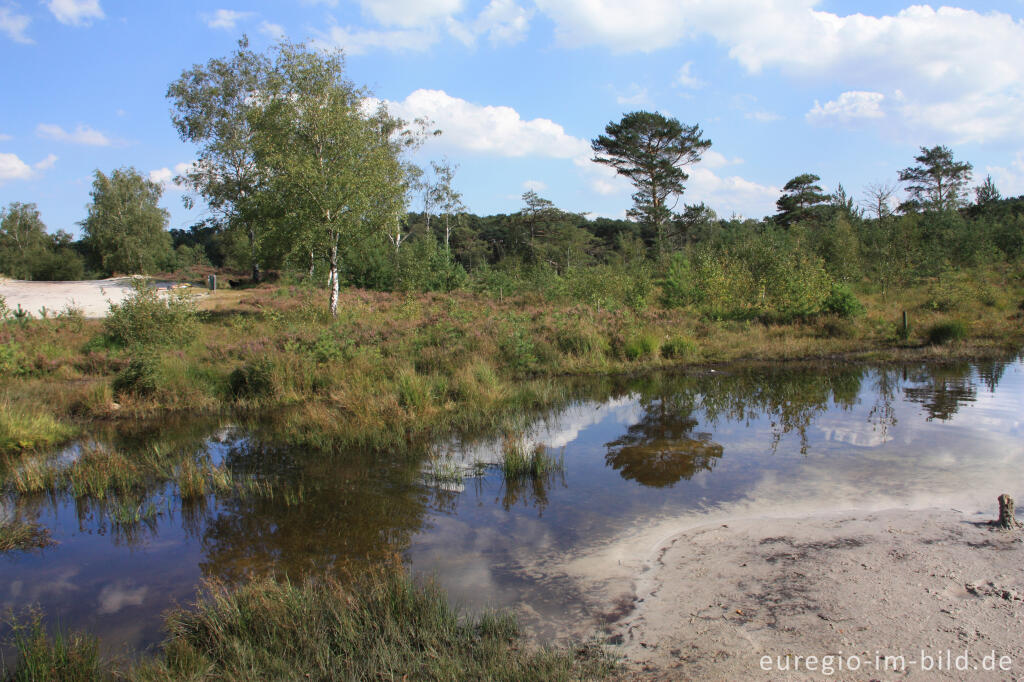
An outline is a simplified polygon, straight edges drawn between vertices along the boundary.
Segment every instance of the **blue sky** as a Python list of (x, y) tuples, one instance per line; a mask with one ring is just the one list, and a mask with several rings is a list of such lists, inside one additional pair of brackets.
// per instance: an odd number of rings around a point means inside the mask
[(230, 53), (245, 32), (256, 50), (271, 46), (279, 36), (345, 51), (350, 79), (366, 85), (400, 117), (429, 116), (444, 133), (417, 153), (420, 162), (446, 158), (459, 166), (455, 182), (469, 210), (481, 214), (518, 210), (524, 190), (534, 189), (566, 210), (621, 217), (630, 205), (630, 185), (590, 160), (589, 141), (629, 110), (652, 109), (701, 126), (714, 145), (692, 172), (683, 202), (707, 202), (722, 216), (760, 217), (772, 213), (781, 185), (800, 172), (815, 172), (829, 190), (840, 182), (858, 198), (870, 183), (896, 183), (898, 170), (911, 164), (920, 145), (945, 144), (974, 165), (976, 185), (990, 173), (1004, 195), (1024, 194), (1024, 0), (999, 0), (950, 6), (823, 0), (308, 0), (296, 2), (118, 2), (107, 0), (0, 0), (0, 203), (36, 202), (49, 229), (74, 232), (85, 214), (93, 170), (132, 166), (166, 185), (163, 204), (171, 213), (170, 227), (187, 228), (206, 211), (183, 209), (182, 192), (169, 180), (194, 158), (194, 149), (179, 140), (170, 122), (166, 85), (191, 65)]

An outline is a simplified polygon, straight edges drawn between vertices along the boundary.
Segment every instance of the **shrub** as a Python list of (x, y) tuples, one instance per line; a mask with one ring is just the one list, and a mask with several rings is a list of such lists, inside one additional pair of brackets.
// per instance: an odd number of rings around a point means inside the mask
[(956, 320), (938, 323), (930, 327), (927, 331), (925, 336), (928, 343), (932, 345), (943, 345), (950, 342), (962, 340), (967, 337), (967, 327), (963, 322)]
[(584, 328), (578, 324), (560, 327), (557, 331), (555, 337), (556, 343), (560, 351), (566, 354), (578, 356), (584, 356), (596, 351), (603, 351), (607, 345), (606, 341), (597, 333), (593, 330)]
[(6, 300), (3, 296), (0, 296), (0, 321), (5, 321), (11, 312), (7, 305)]
[(152, 395), (158, 389), (160, 368), (158, 359), (154, 355), (144, 354), (139, 356), (132, 358), (128, 365), (117, 374), (113, 382), (113, 389), (116, 394), (130, 393), (137, 395)]
[(835, 314), (843, 318), (849, 318), (862, 316), (865, 312), (865, 308), (849, 289), (848, 287), (840, 283), (833, 283), (829, 295), (825, 300), (822, 306), (822, 312)]
[(698, 347), (696, 342), (691, 339), (684, 337), (677, 336), (669, 339), (664, 342), (661, 347), (661, 356), (667, 359), (680, 359), (692, 357), (697, 353)]
[(538, 361), (537, 351), (531, 336), (521, 327), (517, 327), (499, 342), (499, 347), (506, 363), (513, 369), (517, 371), (527, 371), (534, 367)]
[(198, 318), (196, 306), (187, 293), (176, 291), (167, 297), (162, 297), (142, 280), (133, 280), (131, 293), (119, 304), (111, 303), (108, 315), (104, 322), (104, 330), (110, 340), (123, 346), (140, 345), (159, 345), (183, 343), (193, 338)]
[(274, 389), (274, 365), (269, 359), (261, 358), (235, 369), (229, 376), (229, 389), (234, 399), (248, 399), (264, 397), (271, 394)]

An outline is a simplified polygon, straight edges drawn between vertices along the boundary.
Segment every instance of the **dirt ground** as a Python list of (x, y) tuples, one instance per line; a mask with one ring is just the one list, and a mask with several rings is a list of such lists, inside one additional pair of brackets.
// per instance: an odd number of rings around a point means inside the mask
[(627, 678), (664, 680), (917, 679), (1024, 679), (1024, 533), (995, 530), (986, 523), (993, 514), (968, 514), (947, 508), (818, 515), (779, 519), (759, 518), (717, 523), (683, 532), (665, 542), (635, 584), (635, 608), (612, 627), (613, 649), (626, 660)]
[[(98, 280), (55, 282), (40, 282), (13, 280), (0, 278), (0, 297), (4, 298), (9, 309), (13, 310), (20, 306), (34, 317), (40, 317), (40, 310), (45, 307), (49, 314), (57, 313), (71, 306), (81, 309), (86, 317), (95, 318), (104, 317), (107, 313), (110, 303), (120, 303), (131, 290), (132, 277)], [(152, 282), (159, 289), (166, 290), (172, 284), (169, 282)]]

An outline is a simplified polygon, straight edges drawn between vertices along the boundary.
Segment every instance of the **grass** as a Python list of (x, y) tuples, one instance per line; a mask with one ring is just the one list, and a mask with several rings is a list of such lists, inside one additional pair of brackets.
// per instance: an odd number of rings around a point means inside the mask
[(76, 431), (74, 427), (60, 421), (53, 415), (46, 411), (46, 407), (42, 405), (16, 404), (7, 398), (0, 398), (0, 455), (16, 452), (39, 450), (55, 445), (72, 437)]
[(51, 637), (47, 631), (38, 612), (34, 612), (24, 621), (12, 620), (11, 640), (18, 653), (18, 665), (12, 669), (7, 669), (6, 662), (0, 661), (0, 677), (11, 682), (87, 682), (106, 679), (113, 677), (100, 661), (98, 639), (85, 633), (64, 634), (59, 630)]
[(544, 446), (537, 446), (528, 452), (524, 446), (521, 438), (514, 436), (506, 436), (503, 440), (500, 468), (506, 481), (516, 481), (526, 479), (541, 479), (556, 471), (561, 471), (564, 467), (563, 462), (550, 456)]
[(37, 615), (30, 623), (15, 626), (14, 643), (18, 651), (18, 666), (2, 672), (4, 680), (90, 680), (116, 677), (131, 680), (174, 680), (197, 679), (238, 680), (266, 679), (353, 680), (591, 680), (605, 678), (615, 670), (612, 660), (594, 646), (575, 649), (530, 648), (524, 645), (518, 623), (507, 613), (485, 613), (471, 618), (451, 607), (445, 594), (434, 583), (416, 583), (400, 570), (390, 568), (367, 574), (347, 584), (328, 578), (297, 583), (260, 578), (235, 587), (211, 582), (194, 606), (169, 613), (164, 623), (167, 636), (159, 651), (121, 672), (99, 659), (96, 639), (81, 634), (48, 636)]
[[(205, 310), (188, 321), (193, 332), (173, 346), (115, 343), (103, 321), (84, 320), (73, 326), (62, 318), (0, 324), (0, 345), (6, 348), (0, 382), (0, 452), (13, 453), (47, 448), (72, 436), (75, 429), (98, 421), (164, 418), (171, 414), (221, 415), (233, 419), (272, 412), (281, 421), (283, 444), (327, 448), (354, 446), (396, 450), (471, 430), (514, 430), (517, 413), (552, 406), (564, 397), (551, 378), (655, 371), (703, 363), (771, 362), (820, 358), (907, 359), (990, 356), (1019, 348), (1024, 341), (1018, 302), (1024, 298), (1021, 273), (1008, 266), (956, 279), (952, 293), (928, 283), (881, 292), (866, 282), (852, 286), (866, 313), (848, 318), (823, 317), (777, 324), (754, 320), (714, 320), (690, 308), (628, 307), (599, 302), (550, 301), (535, 293), (497, 298), (471, 292), (396, 294), (349, 289), (342, 292), (337, 319), (326, 314), (321, 290), (271, 283), (243, 291), (220, 292), (201, 301)], [(957, 344), (931, 345), (927, 330), (953, 317), (963, 321), (968, 334)], [(910, 334), (901, 336), (902, 311), (910, 316)], [(134, 339), (147, 339), (140, 321)]]
[(39, 524), (16, 520), (11, 520), (6, 522), (0, 521), (0, 553), (16, 551), (28, 551), (34, 549), (40, 549), (54, 544), (47, 529)]

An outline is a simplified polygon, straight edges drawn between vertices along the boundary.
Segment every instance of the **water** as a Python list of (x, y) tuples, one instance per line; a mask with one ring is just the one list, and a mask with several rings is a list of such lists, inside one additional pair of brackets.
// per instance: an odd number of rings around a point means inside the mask
[[(138, 524), (120, 524), (112, 519), (108, 502), (7, 494), (0, 512), (36, 520), (49, 528), (58, 544), (40, 552), (0, 556), (0, 608), (22, 609), (34, 603), (65, 627), (90, 629), (112, 648), (145, 649), (160, 640), (161, 613), (177, 604), (188, 604), (202, 579), (238, 580), (251, 575), (290, 575), (352, 570), (399, 557), (417, 573), (433, 575), (457, 602), (472, 610), (488, 606), (512, 606), (537, 637), (584, 636), (628, 609), (632, 581), (666, 537), (687, 527), (738, 516), (778, 516), (830, 510), (950, 506), (966, 511), (992, 509), (998, 493), (1024, 494), (1024, 362), (1017, 360), (971, 365), (745, 371), (593, 382), (579, 386), (577, 400), (544, 416), (521, 434), (504, 434), (529, 449), (540, 446), (562, 463), (562, 470), (535, 481), (505, 482), (497, 468), (503, 440), (491, 437), (436, 445), (435, 460), (468, 473), (463, 481), (432, 482), (424, 458), (356, 452), (329, 454), (275, 447), (267, 434), (203, 422), (96, 437), (128, 453), (154, 446), (204, 457), (298, 494), (291, 499), (216, 494), (184, 505), (170, 484), (155, 482), (143, 492), (158, 514)], [(71, 462), (75, 449), (55, 455)]]

